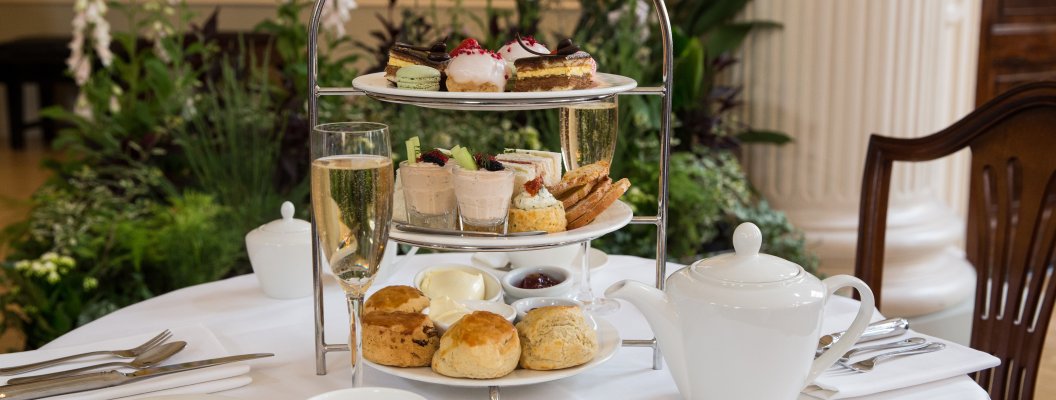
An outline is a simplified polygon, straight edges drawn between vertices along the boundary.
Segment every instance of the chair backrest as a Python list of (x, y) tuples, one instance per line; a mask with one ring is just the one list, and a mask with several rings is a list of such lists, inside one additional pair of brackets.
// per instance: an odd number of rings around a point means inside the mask
[(893, 161), (921, 162), (941, 158), (966, 147), (971, 149), (970, 193), (967, 220), (966, 256), (978, 273), (971, 344), (973, 348), (990, 353), (1002, 360), (1001, 366), (976, 374), (976, 381), (988, 390), (993, 399), (1030, 399), (1033, 395), (1039, 361), (1056, 294), (1056, 279), (1053, 275), (1056, 264), (1056, 82), (1039, 82), (1018, 87), (990, 101), (948, 128), (926, 137), (903, 139), (872, 135), (868, 147), (860, 208), (859, 231), (855, 273), (873, 288), (878, 305), (881, 297), (883, 254), (890, 181)]

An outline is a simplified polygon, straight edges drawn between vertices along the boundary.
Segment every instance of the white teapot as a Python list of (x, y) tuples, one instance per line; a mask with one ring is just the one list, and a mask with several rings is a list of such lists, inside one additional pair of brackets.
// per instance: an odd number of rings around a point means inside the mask
[[(606, 289), (606, 296), (626, 300), (642, 311), (653, 330), (682, 397), (686, 399), (769, 400), (796, 399), (800, 391), (851, 347), (867, 326), (874, 310), (873, 295), (867, 285), (855, 277), (844, 275), (834, 276), (821, 281), (796, 264), (774, 256), (759, 253), (762, 237), (758, 227), (750, 223), (744, 223), (736, 228), (733, 239), (735, 251), (699, 261), (672, 274), (666, 281), (666, 292), (636, 281), (621, 281)], [(861, 294), (862, 302), (855, 319), (845, 336), (818, 358), (814, 358), (821, 331), (824, 303), (837, 289), (852, 286)]]

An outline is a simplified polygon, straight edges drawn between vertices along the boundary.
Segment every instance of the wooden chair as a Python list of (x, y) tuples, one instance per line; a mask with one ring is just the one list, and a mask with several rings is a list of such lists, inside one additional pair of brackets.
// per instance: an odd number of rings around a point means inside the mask
[(880, 304), (885, 233), (890, 181), (893, 161), (921, 162), (941, 158), (966, 147), (971, 148), (970, 193), (967, 220), (966, 256), (978, 273), (971, 341), (971, 347), (992, 354), (1002, 360), (1001, 366), (976, 374), (975, 381), (988, 390), (992, 399), (1030, 399), (1033, 395), (1042, 348), (1056, 297), (1056, 193), (1056, 82), (1039, 82), (1018, 87), (990, 101), (948, 128), (926, 137), (902, 139), (874, 135), (870, 138), (863, 181), (855, 274), (873, 288), (876, 301)]

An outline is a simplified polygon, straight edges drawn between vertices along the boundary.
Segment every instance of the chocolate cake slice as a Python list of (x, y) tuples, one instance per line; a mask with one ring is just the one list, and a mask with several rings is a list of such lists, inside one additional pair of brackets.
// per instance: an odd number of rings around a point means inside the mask
[(515, 60), (515, 68), (517, 72), (517, 79), (512, 90), (521, 92), (534, 91), (551, 91), (581, 89), (592, 88), (595, 84), (593, 79), (597, 69), (596, 62), (588, 53), (583, 51), (569, 39), (562, 40), (553, 54), (541, 54), (534, 51), (527, 46), (518, 35), (518, 41), (526, 51), (539, 56), (522, 58)]
[(390, 49), (387, 63), (385, 69), (385, 78), (395, 84), (396, 80), (396, 73), (401, 67), (412, 65), (425, 65), (436, 69), (441, 72), (441, 84), (446, 80), (445, 69), (451, 57), (446, 53), (446, 44), (442, 42), (438, 42), (430, 48), (424, 48), (401, 43), (397, 43)]

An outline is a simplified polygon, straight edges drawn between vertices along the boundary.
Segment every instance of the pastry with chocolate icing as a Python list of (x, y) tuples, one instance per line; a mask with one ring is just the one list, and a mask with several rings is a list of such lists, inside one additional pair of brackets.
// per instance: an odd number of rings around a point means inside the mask
[(527, 51), (538, 56), (522, 58), (515, 61), (515, 68), (517, 72), (517, 78), (513, 90), (519, 92), (542, 91), (555, 91), (592, 88), (595, 84), (594, 77), (597, 69), (595, 60), (587, 52), (583, 51), (569, 39), (561, 41), (554, 54), (540, 54), (527, 47), (522, 41), (518, 41)]
[(439, 41), (430, 47), (420, 47), (398, 42), (390, 49), (387, 63), (385, 69), (385, 78), (394, 84), (398, 82), (396, 74), (399, 69), (406, 66), (415, 65), (423, 65), (437, 69), (441, 73), (440, 82), (442, 86), (446, 79), (445, 71), (451, 57), (446, 51), (447, 44), (442, 41)]

